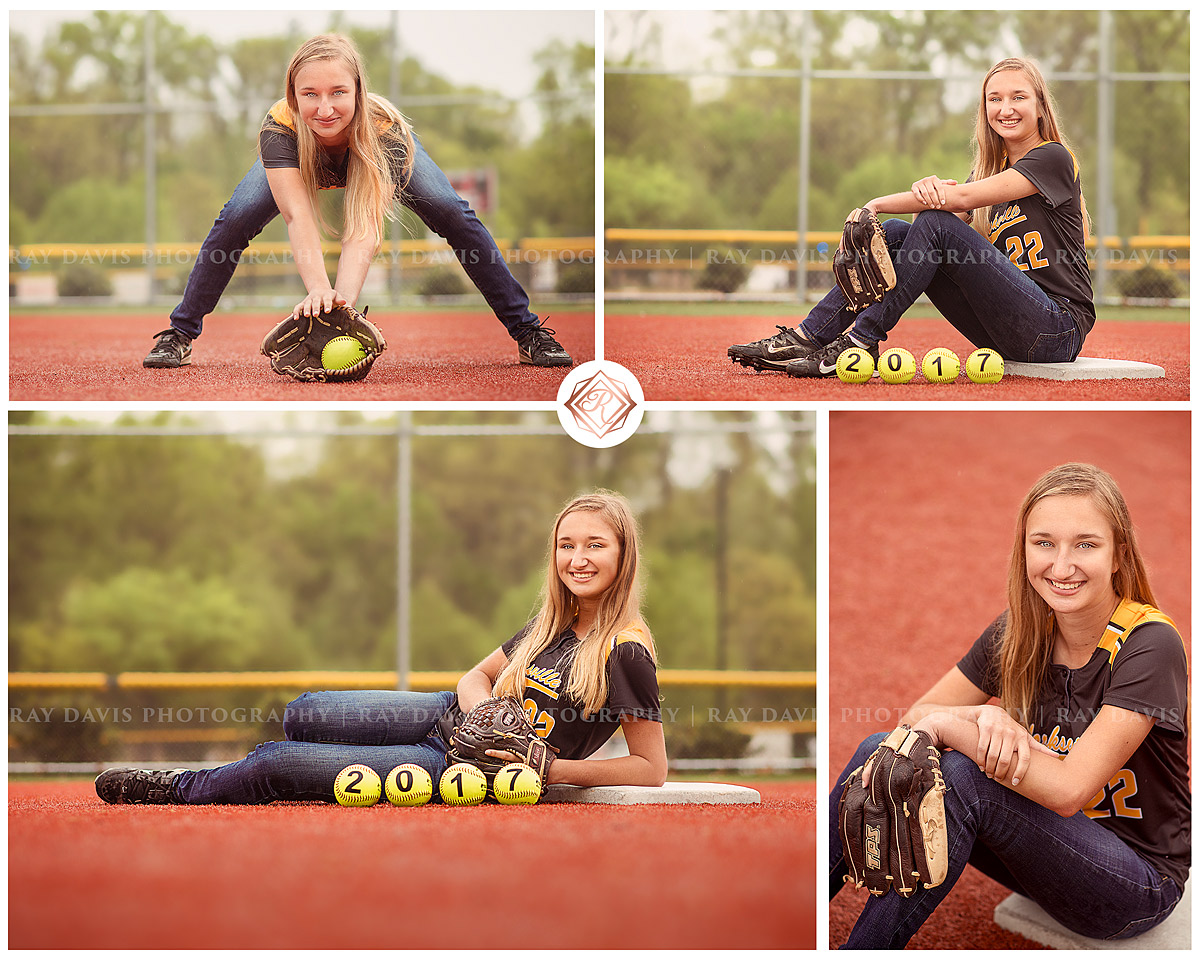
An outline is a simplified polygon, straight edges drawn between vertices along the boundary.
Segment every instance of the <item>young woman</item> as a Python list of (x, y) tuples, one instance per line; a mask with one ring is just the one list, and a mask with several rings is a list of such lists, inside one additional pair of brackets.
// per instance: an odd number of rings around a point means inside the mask
[(836, 286), (796, 329), (781, 327), (779, 334), (753, 343), (731, 346), (727, 353), (736, 362), (762, 370), (780, 370), (797, 377), (835, 376), (837, 355), (853, 346), (863, 347), (877, 360), (880, 344), (920, 294), (925, 293), (937, 309), (975, 346), (996, 349), (1004, 358), (1024, 362), (1057, 362), (1075, 360), (1096, 320), (1085, 243), (1090, 232), (1077, 161), (1063, 137), (1045, 81), (1034, 62), (1008, 58), (995, 65), (984, 79), (977, 117), (972, 173), (965, 184), (931, 175), (914, 183), (910, 191), (876, 198), (864, 205), (878, 214), (917, 214), (912, 223), (892, 218), (882, 223), (898, 278), (881, 302), (854, 314)]
[[(190, 274), (181, 303), (172, 311), (170, 328), (155, 335), (158, 341), (144, 361), (145, 367), (174, 368), (191, 364), (191, 342), (200, 335), (204, 316), (212, 312), (235, 271), (243, 250), (278, 214), (284, 217), (295, 264), (307, 292), (292, 315), (313, 315), (340, 303), (355, 304), (382, 239), (383, 220), (396, 219), (395, 200), (414, 211), (428, 227), (448, 241), (466, 272), (518, 345), (519, 361), (540, 366), (571, 365), (571, 358), (530, 310), (528, 296), (513, 277), (491, 235), (429, 157), (407, 121), (388, 100), (368, 92), (362, 59), (349, 39), (332, 35), (314, 37), (300, 47), (286, 70), (285, 97), (270, 109), (260, 131), (257, 159), (215, 221)], [(335, 280), (328, 280), (321, 245), (318, 190), (345, 189), (345, 207), (341, 253)]]
[[(416, 763), (427, 769), (436, 785), (446, 766), (447, 746), (438, 724), (493, 696), (518, 698), (539, 734), (558, 752), (548, 771), (549, 783), (662, 785), (667, 769), (652, 637), (639, 612), (638, 577), (639, 555), (637, 525), (626, 500), (618, 495), (602, 492), (573, 499), (558, 516), (551, 533), (547, 577), (540, 611), (531, 622), (461, 678), (455, 691), (432, 693), (373, 691), (305, 693), (287, 706), (284, 721), (285, 741), (262, 744), (244, 759), (218, 768), (196, 772), (117, 769), (103, 772), (95, 783), (98, 795), (108, 803), (260, 803), (275, 800), (334, 800), (333, 784), (338, 772), (351, 763), (366, 763), (383, 778), (400, 763)], [(621, 727), (630, 755), (597, 760), (587, 759)]]
[[(851, 948), (902, 948), (953, 886), (968, 862), (1000, 883), (1034, 900), (1064, 926), (1092, 938), (1122, 939), (1144, 932), (1167, 917), (1180, 898), (1190, 866), (1190, 795), (1188, 771), (1188, 676), (1184, 646), (1172, 622), (1157, 609), (1124, 499), (1112, 477), (1091, 465), (1072, 463), (1051, 470), (1034, 485), (1021, 506), (1009, 571), (1008, 608), (978, 639), (965, 656), (910, 709), (903, 722), (930, 734), (942, 755), (950, 865), (945, 883), (904, 898), (893, 892), (868, 899), (846, 945)], [(885, 733), (862, 743), (831, 794), (830, 897), (837, 893), (847, 872), (837, 832), (836, 811), (842, 781), (869, 758)]]

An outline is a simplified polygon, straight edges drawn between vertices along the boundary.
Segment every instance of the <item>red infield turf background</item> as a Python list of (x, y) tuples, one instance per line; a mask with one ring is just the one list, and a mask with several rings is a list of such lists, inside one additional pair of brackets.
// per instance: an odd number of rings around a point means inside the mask
[(815, 945), (815, 784), (756, 783), (764, 802), (755, 806), (617, 806), (577, 805), (453, 808), (435, 804), (409, 810), (384, 805), (355, 809), (320, 803), (275, 803), (262, 806), (107, 806), (96, 797), (91, 782), (9, 784), (9, 948), (82, 948), (479, 949), (812, 949)]
[[(952, 384), (929, 384), (919, 374), (907, 385), (886, 385), (877, 379), (862, 385), (843, 384), (836, 379), (801, 380), (778, 373), (760, 373), (732, 363), (726, 354), (730, 344), (750, 342), (774, 334), (776, 323), (797, 323), (801, 317), (666, 315), (628, 311), (628, 307), (615, 305), (605, 310), (604, 357), (623, 365), (637, 377), (647, 400), (864, 401), (872, 404), (891, 401), (998, 402), (1023, 401), (1147, 401), (1188, 400), (1190, 384), (1188, 325), (1175, 323), (1101, 321), (1088, 336), (1084, 356), (1151, 362), (1166, 369), (1166, 378), (1148, 380), (1056, 382), (1011, 376), (994, 385), (973, 384), (963, 375)], [(904, 346), (918, 362), (929, 349), (943, 345), (965, 359), (974, 347), (944, 319), (905, 318), (884, 346)]]
[[(153, 336), (170, 324), (166, 317), (152, 316), (13, 313), (10, 318), (10, 399), (14, 401), (130, 400), (139, 401), (310, 401), (358, 403), (366, 401), (555, 401), (558, 388), (569, 367), (544, 369), (518, 364), (516, 345), (496, 318), (486, 311), (379, 312), (370, 315), (383, 332), (389, 347), (363, 382), (334, 384), (302, 383), (274, 373), (258, 349), (264, 336), (280, 319), (279, 314), (215, 314), (206, 319), (203, 336), (193, 343), (193, 365), (175, 370), (147, 370), (141, 361), (154, 345)], [(594, 359), (594, 314), (590, 311), (557, 311), (545, 321), (577, 364)]]
[[(894, 726), (903, 712), (952, 666), (1004, 605), (1006, 573), (1020, 500), (1045, 469), (1074, 459), (1094, 463), (1114, 474), (1127, 500), (1159, 604), (1176, 622), (1190, 651), (1191, 599), (1190, 416), (1187, 412), (1029, 411), (1025, 412), (830, 412), (829, 434), (830, 788), (862, 738)], [(998, 948), (1035, 946), (994, 926), (991, 912), (1009, 892), (970, 868), (911, 943), (912, 948)], [(830, 905), (830, 945), (843, 944), (867, 895), (844, 889)]]

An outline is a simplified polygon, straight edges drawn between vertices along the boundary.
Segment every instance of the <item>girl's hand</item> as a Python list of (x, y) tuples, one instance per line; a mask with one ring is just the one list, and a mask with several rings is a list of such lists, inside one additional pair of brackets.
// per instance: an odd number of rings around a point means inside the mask
[(935, 175), (931, 175), (912, 183), (911, 191), (914, 197), (925, 206), (937, 209), (941, 208), (946, 202), (946, 194), (945, 187), (951, 185), (958, 185), (956, 180), (939, 178)]
[(505, 763), (524, 763), (524, 759), (509, 751), (489, 749), (483, 752), (488, 756), (505, 761)]
[(318, 315), (331, 309), (338, 304), (344, 305), (350, 302), (330, 286), (310, 292), (295, 308), (292, 313), (293, 318)]
[(974, 759), (982, 772), (990, 778), (1016, 786), (1025, 775), (1033, 752), (1039, 752), (1053, 756), (1057, 755), (1031, 736), (1025, 729), (1002, 708), (994, 705), (979, 706), (975, 722), (980, 731)]

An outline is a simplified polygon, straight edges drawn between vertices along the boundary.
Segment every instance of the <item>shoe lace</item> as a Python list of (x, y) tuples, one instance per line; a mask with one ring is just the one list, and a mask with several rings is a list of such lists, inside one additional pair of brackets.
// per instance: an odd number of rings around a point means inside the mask
[(173, 345), (182, 345), (183, 341), (180, 333), (172, 327), (153, 335), (158, 341), (157, 347), (161, 347)]
[(520, 342), (522, 346), (535, 344), (552, 345), (561, 349), (561, 345), (554, 339), (555, 330), (545, 325), (543, 320), (529, 326), (529, 330), (525, 331), (521, 336)]
[(795, 333), (792, 327), (777, 324), (777, 329), (781, 332), (768, 338), (763, 342), (765, 346), (781, 346), (800, 342), (800, 338)]

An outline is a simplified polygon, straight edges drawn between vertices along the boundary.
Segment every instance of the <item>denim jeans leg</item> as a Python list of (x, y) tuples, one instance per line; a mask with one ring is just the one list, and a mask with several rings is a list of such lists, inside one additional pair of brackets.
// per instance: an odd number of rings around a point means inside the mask
[(530, 311), (528, 296), (512, 274), (493, 238), (468, 203), (457, 194), (445, 175), (429, 156), (422, 144), (414, 137), (416, 147), (411, 177), (403, 192), (402, 202), (432, 230), (448, 242), (471, 280), (515, 340), (523, 326), (537, 323), (537, 316)]
[(897, 283), (880, 304), (859, 314), (853, 333), (872, 342), (881, 342), (921, 293), (926, 292), (947, 320), (977, 345), (993, 346), (1006, 359), (1033, 362), (1073, 360), (1081, 348), (1077, 327), (1066, 308), (1049, 298), (1041, 288), (1005, 256), (959, 217), (946, 211), (932, 210), (918, 214), (895, 257)]
[(334, 800), (332, 786), (338, 772), (351, 763), (365, 763), (384, 778), (395, 765), (414, 762), (425, 768), (436, 782), (446, 767), (444, 743), (437, 737), (436, 722), (455, 700), (453, 692), (425, 693), (377, 690), (304, 693), (285, 708), (284, 731), (287, 741), (261, 744), (245, 759), (213, 769), (181, 774), (172, 788), (176, 797), (184, 803), (261, 803), (277, 800)]
[[(1093, 938), (1122, 938), (1148, 929), (1169, 915), (1180, 895), (1173, 881), (1160, 876), (1120, 838), (1082, 813), (1066, 819), (986, 777), (972, 760), (956, 752), (944, 752), (941, 763), (948, 789), (945, 797), (949, 842), (949, 868), (946, 881), (938, 887), (921, 890), (906, 900), (893, 892), (868, 899), (845, 946), (849, 948), (902, 948), (956, 883), (977, 845), (983, 844), (1008, 871), (1017, 885), (1067, 928)], [(879, 741), (874, 737), (861, 747), (856, 757), (870, 755), (865, 746)]]
[[(873, 304), (857, 314), (851, 311), (847, 300), (839, 287), (835, 285), (798, 326), (803, 335), (821, 345), (828, 344), (852, 327), (868, 313), (879, 309), (879, 305)], [(882, 222), (890, 257), (895, 261), (911, 224), (907, 221), (892, 218)]]
[(202, 332), (203, 318), (214, 310), (240, 261), (241, 254), (249, 244), (279, 213), (268, 183), (261, 160), (256, 160), (221, 211), (203, 244), (189, 276), (181, 303), (171, 312), (171, 326), (194, 340)]

